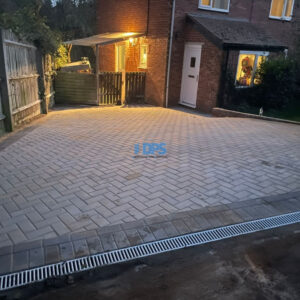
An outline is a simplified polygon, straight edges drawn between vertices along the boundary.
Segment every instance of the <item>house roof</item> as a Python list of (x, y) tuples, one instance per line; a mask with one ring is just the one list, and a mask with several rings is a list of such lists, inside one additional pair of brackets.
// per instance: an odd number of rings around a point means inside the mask
[(144, 33), (124, 32), (117, 32), (115, 33), (110, 33), (100, 34), (80, 39), (73, 40), (64, 42), (64, 44), (70, 44), (80, 46), (88, 46), (103, 45), (110, 44), (126, 40), (130, 38), (134, 38), (146, 35)]
[(245, 19), (235, 19), (225, 16), (214, 16), (206, 14), (188, 14), (187, 19), (195, 25), (198, 30), (205, 34), (207, 38), (211, 40), (220, 46), (227, 48), (251, 49), (272, 50), (282, 50), (288, 47), (276, 40), (268, 34), (261, 28), (257, 26)]

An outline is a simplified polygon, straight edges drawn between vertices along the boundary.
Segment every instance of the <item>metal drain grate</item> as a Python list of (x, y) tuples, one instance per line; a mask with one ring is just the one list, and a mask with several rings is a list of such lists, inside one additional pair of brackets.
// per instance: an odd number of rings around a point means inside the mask
[(76, 259), (19, 272), (6, 275), (0, 276), (0, 291), (2, 291), (41, 281), (50, 278), (57, 277), (88, 270), (99, 267), (115, 264), (153, 255), (207, 243), (247, 234), (269, 229), (275, 228), (300, 222), (300, 211), (293, 213), (237, 224), (232, 225), (180, 236), (149, 243), (108, 252)]

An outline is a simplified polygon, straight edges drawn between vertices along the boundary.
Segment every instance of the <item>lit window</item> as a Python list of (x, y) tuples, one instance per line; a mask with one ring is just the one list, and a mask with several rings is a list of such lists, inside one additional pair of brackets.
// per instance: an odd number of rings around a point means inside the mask
[(147, 69), (145, 68), (147, 68), (148, 56), (148, 46), (143, 44), (144, 45), (140, 45), (140, 63), (139, 68)]
[(230, 0), (199, 0), (199, 8), (203, 9), (221, 11), (226, 12), (230, 12), (229, 11)]
[(292, 16), (293, 8), (294, 4), (294, 0), (272, 0), (271, 8), (270, 13), (270, 18), (280, 19), (287, 20), (291, 20)]
[(241, 51), (239, 57), (238, 65), (237, 69), (236, 78), (236, 86), (239, 87), (249, 87), (254, 85), (252, 84), (258, 84), (259, 82), (255, 75), (257, 70), (269, 54), (268, 52), (247, 52)]

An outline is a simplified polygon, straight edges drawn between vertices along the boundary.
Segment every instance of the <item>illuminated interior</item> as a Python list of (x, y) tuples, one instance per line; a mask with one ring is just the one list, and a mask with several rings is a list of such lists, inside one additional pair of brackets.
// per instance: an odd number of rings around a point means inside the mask
[(291, 17), (293, 5), (293, 0), (273, 0), (272, 3), (270, 15), (271, 17), (282, 18), (290, 19)]
[(200, 6), (204, 6), (208, 8), (219, 9), (224, 10), (228, 10), (229, 0), (200, 0)]
[(293, 0), (288, 0), (287, 6), (285, 14), (285, 17), (290, 18), (291, 18), (293, 6)]
[(140, 66), (138, 67), (143, 68), (147, 68), (148, 56), (148, 46), (146, 45), (140, 45)]
[(256, 71), (260, 66), (261, 64), (265, 59), (268, 54), (266, 53), (262, 55), (263, 54), (242, 53), (244, 54), (240, 54), (238, 64), (236, 76), (236, 86), (241, 87), (249, 87), (253, 85), (254, 84), (258, 84), (259, 82), (258, 78), (254, 76)]

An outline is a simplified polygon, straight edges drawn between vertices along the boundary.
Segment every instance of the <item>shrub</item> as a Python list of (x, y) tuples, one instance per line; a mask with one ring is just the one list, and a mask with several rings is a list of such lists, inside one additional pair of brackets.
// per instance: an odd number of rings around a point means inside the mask
[(282, 56), (277, 56), (264, 61), (257, 70), (256, 74), (259, 84), (249, 88), (236, 88), (234, 84), (234, 78), (232, 74), (227, 75), (226, 85), (224, 106), (229, 108), (230, 107), (238, 105), (242, 105), (256, 107), (262, 107), (266, 110), (274, 108), (275, 109), (281, 109), (285, 107), (296, 97), (297, 89), (297, 75), (298, 69), (296, 60), (292, 58), (286, 58)]
[(296, 93), (296, 79), (297, 65), (295, 60), (291, 58), (287, 58), (280, 56), (281, 57), (272, 58), (265, 61), (261, 64), (257, 71), (257, 75), (260, 82), (252, 91), (254, 95), (260, 97), (259, 104), (260, 105), (267, 109), (270, 108), (282, 108), (288, 105), (289, 103), (294, 97)]
[(54, 65), (55, 69), (59, 69), (68, 63), (69, 63), (69, 60), (68, 47), (64, 45), (60, 45), (56, 52), (54, 56)]

